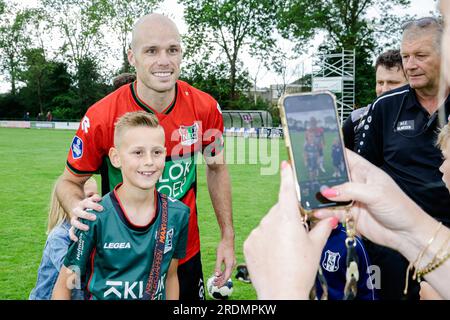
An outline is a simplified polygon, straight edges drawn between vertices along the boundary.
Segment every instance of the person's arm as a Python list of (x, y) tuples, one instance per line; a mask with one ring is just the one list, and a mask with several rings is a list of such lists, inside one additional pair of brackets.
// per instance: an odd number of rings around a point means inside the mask
[(244, 255), (252, 284), (256, 290), (258, 299), (270, 300), (283, 299), (308, 299), (311, 288), (313, 287), (319, 264), (322, 251), (331, 232), (338, 222), (338, 218), (332, 218), (320, 221), (308, 233), (303, 225), (295, 188), (295, 182), (292, 167), (283, 160), (281, 174), (281, 182), (278, 202), (273, 206), (265, 217), (261, 221), (258, 227), (253, 230), (244, 243)]
[[(354, 218), (357, 231), (370, 240), (398, 251), (410, 262), (414, 262), (422, 251), (425, 250), (419, 269), (423, 268), (436, 254), (450, 236), (450, 229), (444, 226), (436, 233), (438, 222), (426, 213), (404, 193), (386, 173), (347, 149), (347, 157), (353, 181), (322, 191), (324, 196), (335, 201), (345, 201), (354, 200), (355, 202), (349, 211)], [(442, 265), (425, 276), (426, 281), (445, 299), (450, 299), (450, 286), (448, 286), (450, 270), (450, 258)], [(346, 211), (323, 209), (315, 213), (316, 218), (326, 218), (332, 216), (336, 216), (343, 220)], [(427, 243), (436, 235), (431, 245), (427, 249)]]
[(64, 266), (62, 266), (58, 277), (53, 290), (52, 296), (52, 300), (71, 300), (71, 294), (73, 286), (69, 285), (71, 282), (73, 278), (74, 274), (74, 272), (68, 268)]
[(177, 274), (178, 260), (179, 259), (172, 259), (169, 268), (167, 275), (166, 286), (166, 299), (169, 300), (179, 300), (179, 282)]
[(420, 290), (419, 294), (420, 296), (420, 300), (443, 300), (443, 298), (425, 281), (421, 281), (420, 284)]
[[(97, 203), (102, 199), (98, 194), (96, 194), (89, 198), (85, 198), (83, 188), (85, 183), (92, 175), (87, 175), (77, 176), (72, 173), (66, 168), (64, 172), (58, 180), (56, 187), (56, 193), (59, 201), (66, 212), (68, 212), (71, 217), (71, 225), (76, 228), (84, 231), (88, 230), (88, 226), (80, 222), (79, 218), (94, 221), (96, 217), (94, 214), (86, 212), (86, 209), (92, 209), (98, 211), (102, 211), (103, 207)], [(75, 241), (77, 240), (73, 233), (71, 231), (71, 239)]]
[[(235, 257), (234, 240), (235, 235), (233, 226), (231, 196), (231, 182), (224, 156), (223, 149), (219, 154), (212, 157), (205, 157), (206, 163), (206, 175), (209, 193), (211, 200), (221, 232), (221, 240), (217, 248), (217, 256), (215, 270), (216, 279), (215, 284), (220, 287), (230, 278), (236, 261)], [(221, 265), (224, 264), (225, 268), (222, 272)]]

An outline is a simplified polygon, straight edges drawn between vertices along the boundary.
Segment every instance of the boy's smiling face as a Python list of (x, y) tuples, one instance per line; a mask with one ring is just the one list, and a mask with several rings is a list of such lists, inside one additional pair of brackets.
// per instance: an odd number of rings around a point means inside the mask
[(119, 145), (111, 149), (110, 156), (113, 165), (121, 168), (124, 183), (130, 187), (134, 187), (144, 190), (148, 190), (155, 186), (163, 172), (165, 164), (165, 159), (166, 151), (164, 145), (165, 141), (164, 130), (159, 126), (155, 128), (141, 127), (127, 128), (122, 134)]

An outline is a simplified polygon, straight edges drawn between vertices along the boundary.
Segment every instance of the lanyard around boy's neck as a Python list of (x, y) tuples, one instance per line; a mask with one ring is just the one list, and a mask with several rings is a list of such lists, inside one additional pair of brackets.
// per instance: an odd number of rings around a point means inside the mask
[(153, 261), (143, 298), (145, 300), (155, 300), (155, 296), (157, 291), (161, 270), (164, 252), (166, 235), (167, 231), (168, 213), (168, 207), (167, 196), (164, 194), (160, 194), (162, 214), (157, 232), (157, 235), (154, 253)]

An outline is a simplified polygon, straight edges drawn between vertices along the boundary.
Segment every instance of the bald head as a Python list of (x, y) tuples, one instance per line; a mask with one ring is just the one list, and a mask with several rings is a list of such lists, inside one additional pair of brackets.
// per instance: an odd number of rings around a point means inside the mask
[(181, 42), (180, 34), (176, 25), (171, 19), (161, 14), (153, 13), (141, 17), (135, 24), (132, 31), (131, 49), (134, 50), (139, 46), (142, 41), (154, 34), (165, 35), (170, 35), (176, 39)]

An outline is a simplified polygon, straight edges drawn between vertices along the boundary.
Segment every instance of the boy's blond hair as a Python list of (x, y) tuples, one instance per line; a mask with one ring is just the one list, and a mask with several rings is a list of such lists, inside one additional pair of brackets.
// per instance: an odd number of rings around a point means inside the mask
[(445, 148), (450, 137), (450, 128), (449, 124), (447, 124), (443, 127), (442, 127), (439, 133), (436, 144), (440, 149), (442, 152), (444, 148)]
[(156, 116), (152, 114), (142, 111), (135, 112), (129, 112), (125, 114), (117, 121), (115, 125), (114, 138), (114, 144), (119, 147), (120, 141), (123, 133), (126, 129), (139, 127), (158, 128), (159, 126), (159, 122)]
[[(48, 216), (47, 233), (48, 234), (58, 225), (65, 221), (70, 223), (70, 215), (64, 210), (59, 201), (56, 194), (56, 184), (55, 182), (52, 192), (51, 196), (49, 212)], [(84, 184), (93, 183), (97, 183), (91, 176)]]

